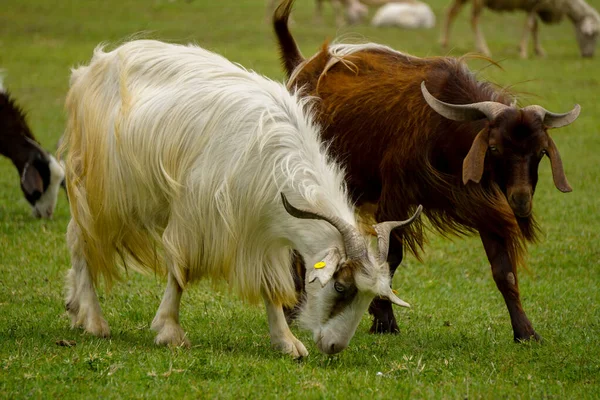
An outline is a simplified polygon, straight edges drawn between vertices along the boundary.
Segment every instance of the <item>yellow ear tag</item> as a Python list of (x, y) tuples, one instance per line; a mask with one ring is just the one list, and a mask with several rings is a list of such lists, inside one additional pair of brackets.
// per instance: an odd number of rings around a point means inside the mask
[(325, 267), (326, 265), (327, 264), (323, 261), (321, 261), (314, 264), (314, 266), (315, 269), (321, 269)]
[(394, 289), (392, 289), (392, 292), (397, 295), (398, 293), (398, 291)]

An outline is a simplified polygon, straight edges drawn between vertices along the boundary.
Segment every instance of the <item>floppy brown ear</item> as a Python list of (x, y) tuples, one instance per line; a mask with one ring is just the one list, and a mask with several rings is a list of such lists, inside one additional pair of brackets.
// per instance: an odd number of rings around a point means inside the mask
[(550, 160), (554, 183), (557, 189), (563, 192), (571, 192), (572, 189), (568, 182), (566, 177), (564, 171), (561, 158), (557, 148), (553, 140), (549, 136), (549, 145), (547, 149), (547, 154)]
[(41, 194), (43, 191), (43, 182), (41, 177), (37, 169), (31, 163), (27, 163), (23, 171), (21, 178), (21, 183), (23, 188), (28, 195), (33, 195), (34, 192), (37, 191)]
[(478, 133), (468, 153), (463, 162), (463, 184), (467, 184), (469, 180), (479, 184), (483, 173), (485, 156), (488, 148), (489, 133), (489, 129), (486, 127)]

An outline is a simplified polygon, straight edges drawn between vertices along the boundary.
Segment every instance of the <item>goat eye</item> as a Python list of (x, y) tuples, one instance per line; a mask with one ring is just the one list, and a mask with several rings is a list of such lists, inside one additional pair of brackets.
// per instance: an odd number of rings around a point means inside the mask
[(342, 293), (344, 292), (346, 288), (341, 284), (339, 282), (335, 282), (334, 284), (334, 288), (338, 293)]
[(494, 145), (490, 145), (489, 147), (490, 151), (495, 152), (499, 151), (498, 150), (498, 148)]

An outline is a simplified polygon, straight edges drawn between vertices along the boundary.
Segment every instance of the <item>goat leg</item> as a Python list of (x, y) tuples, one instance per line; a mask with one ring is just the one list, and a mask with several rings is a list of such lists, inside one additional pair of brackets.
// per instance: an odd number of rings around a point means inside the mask
[[(369, 307), (369, 312), (374, 318), (373, 323), (370, 329), (370, 333), (392, 333), (394, 334), (399, 332), (399, 328), (393, 312), (392, 304), (388, 299), (375, 298), (371, 303)], [(393, 278), (395, 271), (402, 261), (403, 255), (402, 241), (393, 233), (390, 237), (390, 243), (387, 261), (389, 265), (391, 278)]]
[(472, 17), (471, 21), (472, 29), (475, 35), (476, 43), (476, 47), (478, 51), (489, 57), (492, 55), (488, 47), (485, 39), (482, 32), (479, 27), (479, 21), (484, 7), (483, 0), (473, 0), (472, 11)]
[(503, 296), (509, 312), (513, 329), (515, 343), (532, 339), (541, 340), (540, 336), (536, 333), (531, 323), (525, 313), (522, 307), (518, 285), (516, 265), (514, 261), (511, 261), (505, 244), (505, 240), (490, 232), (480, 231), (480, 236), (489, 261), (491, 265), (493, 277), (498, 288)]
[(294, 358), (300, 358), (308, 356), (308, 352), (302, 342), (297, 339), (290, 330), (288, 325), (281, 305), (274, 304), (268, 297), (263, 294), (263, 297), (267, 313), (269, 327), (272, 346), (283, 353), (290, 355)]
[(539, 26), (537, 16), (533, 19), (532, 33), (534, 44), (534, 48), (536, 55), (540, 57), (544, 57), (546, 56), (546, 52), (545, 51), (542, 47), (539, 38)]
[(160, 305), (155, 317), (151, 325), (151, 329), (157, 332), (155, 343), (161, 345), (166, 345), (190, 347), (190, 343), (179, 323), (179, 310), (181, 298), (183, 291), (173, 274), (169, 271), (167, 286)]
[(449, 39), (451, 27), (453, 23), (460, 11), (462, 7), (465, 3), (465, 0), (454, 0), (452, 4), (448, 8), (446, 12), (444, 21), (442, 25), (440, 41), (440, 44), (443, 49), (447, 49), (449, 43)]
[(72, 218), (68, 225), (67, 232), (67, 242), (71, 255), (71, 259), (72, 267), (69, 272), (67, 278), (67, 290), (66, 309), (72, 321), (72, 327), (82, 326), (86, 332), (99, 337), (108, 337), (110, 333), (109, 327), (103, 316), (92, 277), (90, 273), (85, 254), (85, 241), (83, 238), (79, 227)]
[(519, 47), (520, 57), (524, 59), (528, 58), (528, 48), (529, 36), (531, 32), (532, 34), (533, 27), (536, 21), (536, 14), (534, 10), (528, 14)]

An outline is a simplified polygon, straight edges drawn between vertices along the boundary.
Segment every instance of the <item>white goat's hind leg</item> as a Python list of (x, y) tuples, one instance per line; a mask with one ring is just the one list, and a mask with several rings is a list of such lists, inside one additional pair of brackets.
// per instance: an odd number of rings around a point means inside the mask
[(84, 248), (84, 241), (81, 235), (79, 228), (72, 218), (67, 228), (67, 241), (71, 254), (71, 259), (72, 267), (67, 276), (67, 290), (66, 307), (72, 322), (72, 327), (82, 326), (87, 332), (96, 336), (105, 337), (109, 336), (110, 332), (108, 324), (103, 317), (94, 286), (85, 257)]
[(546, 52), (545, 51), (541, 45), (539, 38), (539, 26), (537, 18), (537, 16), (535, 16), (533, 22), (532, 32), (534, 44), (534, 47), (536, 55), (540, 57), (544, 57), (546, 56)]
[(290, 330), (285, 318), (282, 307), (281, 305), (276, 305), (264, 296), (263, 296), (266, 308), (269, 326), (271, 341), (272, 346), (285, 354), (288, 354), (295, 358), (305, 357), (308, 356), (308, 352), (302, 342), (297, 339)]
[(521, 41), (519, 46), (520, 54), (520, 58), (524, 59), (528, 58), (528, 51), (529, 35), (533, 32), (536, 21), (536, 15), (535, 11), (531, 11), (527, 16), (525, 25)]
[(472, 29), (475, 35), (476, 45), (478, 51), (489, 57), (492, 55), (488, 47), (485, 39), (481, 30), (480, 31), (479, 23), (481, 16), (484, 7), (483, 0), (473, 0), (472, 9), (472, 17), (471, 21)]
[(155, 343), (161, 345), (169, 345), (190, 347), (190, 343), (179, 323), (179, 312), (180, 302), (183, 290), (179, 285), (173, 274), (169, 271), (167, 286), (157, 313), (151, 325), (151, 329), (157, 332)]

